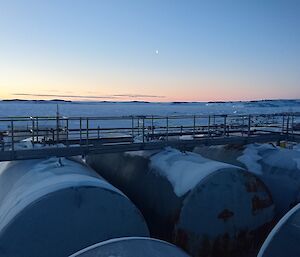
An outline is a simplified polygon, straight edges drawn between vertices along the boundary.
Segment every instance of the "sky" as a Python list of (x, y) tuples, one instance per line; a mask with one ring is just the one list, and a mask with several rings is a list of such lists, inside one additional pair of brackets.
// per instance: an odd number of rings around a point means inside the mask
[(300, 1), (296, 0), (194, 0), (20, 0), (0, 0), (0, 99), (55, 99), (101, 101), (129, 101), (133, 100), (162, 102), (175, 101), (215, 101), (300, 98)]

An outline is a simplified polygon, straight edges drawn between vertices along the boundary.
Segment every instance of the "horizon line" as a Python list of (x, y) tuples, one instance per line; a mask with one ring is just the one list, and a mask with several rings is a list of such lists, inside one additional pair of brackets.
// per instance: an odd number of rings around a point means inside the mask
[[(158, 101), (136, 100), (105, 100), (94, 101), (86, 100), (77, 100), (75, 101), (63, 99), (25, 99), (15, 98), (11, 99), (7, 98), (5, 99), (0, 99), (0, 101), (35, 101), (56, 102), (68, 102), (91, 103), (128, 103), (132, 102), (149, 103), (215, 103), (246, 102), (268, 101), (300, 101), (300, 98), (261, 98), (245, 100), (217, 100), (201, 101), (203, 100), (197, 101), (188, 101), (190, 100), (182, 101)], [(95, 99), (101, 99), (101, 97), (97, 98), (96, 96)]]

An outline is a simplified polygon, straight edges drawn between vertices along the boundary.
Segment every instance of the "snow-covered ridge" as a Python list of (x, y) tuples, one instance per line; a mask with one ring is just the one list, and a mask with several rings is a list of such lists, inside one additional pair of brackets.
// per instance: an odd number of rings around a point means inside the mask
[(250, 144), (245, 147), (243, 154), (237, 160), (244, 164), (247, 168), (249, 170), (255, 173), (260, 174), (262, 173), (262, 163), (271, 166), (269, 167), (274, 167), (282, 169), (291, 170), (300, 169), (300, 153), (297, 149), (298, 146), (299, 149), (299, 145), (293, 149), (287, 149), (279, 147), (269, 144)]
[(179, 198), (195, 187), (199, 182), (210, 174), (214, 173), (218, 170), (226, 168), (238, 168), (232, 165), (207, 159), (199, 155), (191, 152), (182, 152), (178, 150), (169, 147), (155, 154), (150, 157), (150, 168), (151, 168), (160, 175), (167, 178), (172, 185), (175, 193)]
[(267, 144), (262, 145), (250, 144), (251, 145), (247, 145), (243, 152), (243, 153), (244, 154), (237, 158), (237, 160), (245, 165), (248, 170), (258, 174), (261, 174), (262, 172), (262, 167), (260, 163), (258, 162), (261, 161), (263, 159), (261, 155), (258, 153), (262, 150), (271, 149), (273, 149), (273, 147)]

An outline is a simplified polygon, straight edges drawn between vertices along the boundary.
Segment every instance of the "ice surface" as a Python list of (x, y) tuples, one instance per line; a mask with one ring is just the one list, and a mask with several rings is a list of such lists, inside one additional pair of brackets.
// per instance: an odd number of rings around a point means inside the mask
[[(61, 116), (72, 117), (84, 117), (95, 116), (99, 117), (124, 116), (131, 116), (129, 115), (140, 116), (150, 115), (159, 116), (184, 115), (200, 115), (245, 114), (268, 114), (286, 112), (300, 112), (300, 101), (272, 101), (271, 103), (267, 102), (240, 102), (208, 103), (203, 102), (195, 103), (182, 103), (178, 104), (172, 103), (137, 103), (133, 102), (127, 103), (80, 102), (64, 103), (59, 103), (59, 112)], [(33, 116), (56, 116), (57, 107), (55, 102), (19, 102), (15, 101), (11, 102), (0, 102), (0, 117)], [(131, 118), (127, 120), (113, 120), (100, 121), (90, 120), (90, 126), (105, 128), (106, 127), (131, 127)], [(54, 120), (45, 122), (39, 121), (39, 127), (56, 127), (56, 122)], [(27, 122), (15, 122), (15, 126), (27, 127), (32, 127), (32, 121)], [(0, 122), (0, 130), (7, 130), (11, 123)], [(161, 120), (154, 120), (154, 126), (165, 125), (167, 121)], [(207, 125), (207, 120), (203, 119), (197, 119), (196, 124)], [(193, 126), (193, 118), (185, 120), (185, 124), (179, 124)], [(178, 125), (175, 120), (169, 119), (169, 126)], [(145, 120), (145, 127), (151, 126), (151, 120)], [(75, 126), (75, 122), (79, 126), (79, 121), (70, 122), (69, 127)], [(86, 127), (86, 121), (83, 120), (83, 127)], [(300, 119), (294, 121), (295, 123), (300, 122)]]
[(150, 164), (152, 168), (162, 176), (166, 177), (169, 180), (173, 187), (175, 194), (179, 197), (183, 196), (186, 193), (191, 190), (204, 178), (216, 171), (221, 169), (228, 168), (236, 167), (232, 165), (219, 162), (211, 160), (204, 158), (198, 154), (190, 152), (181, 152), (178, 150), (169, 147), (164, 150), (150, 157), (151, 162)]
[[(64, 103), (59, 103), (59, 111), (61, 115), (68, 116), (113, 116), (136, 115), (171, 115), (194, 114), (242, 114), (290, 112), (293, 111), (295, 112), (300, 111), (300, 100), (290, 101), (280, 100), (282, 101), (273, 101), (268, 103), (264, 102), (236, 102), (214, 103), (201, 102), (197, 103), (182, 103), (178, 104), (172, 103), (137, 103), (133, 102), (129, 103), (80, 102)], [(45, 102), (41, 103), (37, 102), (0, 102), (0, 116), (55, 116), (57, 109), (57, 103), (53, 102)]]

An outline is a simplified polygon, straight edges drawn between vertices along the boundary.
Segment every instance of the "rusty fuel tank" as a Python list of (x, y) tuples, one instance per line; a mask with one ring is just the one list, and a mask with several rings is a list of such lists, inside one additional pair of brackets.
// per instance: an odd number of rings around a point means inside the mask
[(288, 211), (300, 201), (300, 152), (295, 150), (287, 149), (275, 146), (272, 144), (253, 144), (245, 146), (243, 145), (238, 146), (234, 145), (223, 146), (195, 147), (194, 152), (198, 153), (205, 157), (216, 160), (236, 165), (246, 169), (260, 178), (270, 190), (275, 206), (276, 218), (279, 219)]
[(78, 252), (69, 257), (110, 257), (114, 256), (131, 257), (190, 257), (184, 252), (175, 246), (163, 241), (155, 239), (138, 237), (130, 237), (126, 238), (122, 238), (114, 239), (99, 243)]
[(298, 204), (287, 213), (277, 224), (273, 229), (265, 241), (257, 257), (299, 257), (300, 255), (300, 204)]
[(9, 162), (0, 162), (0, 256), (11, 257), (64, 257), (93, 244), (116, 237), (133, 236), (148, 236), (149, 234), (145, 221), (138, 210), (123, 193), (105, 181), (97, 174), (84, 164), (76, 161), (62, 158), (53, 158), (45, 160), (36, 160)]
[(177, 244), (193, 256), (210, 257), (232, 257), (237, 256), (241, 257), (250, 250), (258, 249), (260, 243), (264, 239), (274, 215), (274, 208), (271, 196), (262, 182), (255, 176), (240, 168), (227, 164), (210, 160), (190, 152), (181, 152), (174, 149), (168, 148), (158, 152), (140, 152), (117, 154), (93, 155), (86, 158), (87, 163), (97, 171), (105, 178), (125, 193), (136, 205), (142, 212), (148, 224), (152, 236)]

